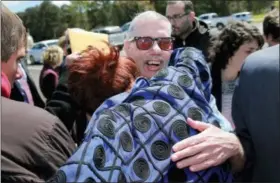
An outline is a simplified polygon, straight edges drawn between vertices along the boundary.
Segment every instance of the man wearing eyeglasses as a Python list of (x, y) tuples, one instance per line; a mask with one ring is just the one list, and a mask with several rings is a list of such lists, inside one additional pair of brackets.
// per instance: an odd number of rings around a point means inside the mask
[(167, 18), (160, 14), (153, 11), (147, 11), (142, 13), (135, 17), (129, 27), (124, 45), (124, 50), (127, 56), (133, 59), (136, 63), (141, 75), (145, 77), (150, 78), (156, 74), (160, 70), (168, 65), (169, 60), (173, 47), (173, 39), (171, 35), (172, 30), (171, 25)]
[[(168, 1), (166, 9), (166, 16), (172, 25), (172, 34), (175, 38), (174, 45), (174, 49), (181, 47), (193, 47), (203, 51), (204, 55), (207, 55), (207, 50), (208, 44), (210, 37), (207, 24), (201, 21), (199, 21), (195, 18), (195, 14), (193, 6), (193, 3), (190, 1)], [(174, 63), (170, 62), (169, 65), (174, 65)]]

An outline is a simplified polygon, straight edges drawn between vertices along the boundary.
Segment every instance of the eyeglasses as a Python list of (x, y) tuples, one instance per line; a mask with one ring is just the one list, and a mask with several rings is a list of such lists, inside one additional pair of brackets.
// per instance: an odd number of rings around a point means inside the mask
[(131, 41), (135, 41), (136, 43), (137, 48), (140, 50), (148, 50), (153, 46), (154, 42), (155, 41), (156, 41), (161, 50), (168, 51), (173, 49), (173, 44), (174, 38), (172, 37), (161, 37), (157, 38), (147, 37), (133, 37)]
[(185, 13), (183, 14), (176, 14), (172, 16), (166, 16), (169, 21), (173, 21), (171, 20), (175, 21), (179, 19), (188, 14), (189, 13)]

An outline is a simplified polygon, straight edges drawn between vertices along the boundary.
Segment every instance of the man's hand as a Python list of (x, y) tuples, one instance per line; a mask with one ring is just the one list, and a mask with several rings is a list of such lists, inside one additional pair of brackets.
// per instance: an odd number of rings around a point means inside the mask
[(191, 171), (195, 172), (206, 169), (210, 167), (216, 166), (221, 164), (231, 157), (236, 156), (243, 152), (242, 147), (237, 137), (233, 134), (224, 131), (218, 128), (213, 125), (202, 122), (191, 120), (193, 119), (188, 119), (187, 122), (192, 128), (196, 129), (201, 132), (201, 133), (183, 140), (179, 142), (173, 146), (173, 151), (175, 152), (171, 157), (172, 161), (177, 162), (177, 168), (184, 168), (189, 167)]

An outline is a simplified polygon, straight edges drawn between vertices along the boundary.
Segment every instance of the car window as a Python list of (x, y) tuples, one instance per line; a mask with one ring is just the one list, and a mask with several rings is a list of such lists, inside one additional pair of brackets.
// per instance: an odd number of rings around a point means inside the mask
[(121, 27), (122, 31), (127, 31), (129, 29), (130, 23), (125, 24), (123, 27), (122, 25), (122, 29)]
[(36, 44), (31, 48), (34, 49), (38, 49), (38, 46), (40, 45)]
[(41, 49), (47, 46), (43, 44), (40, 44), (39, 47), (39, 49)]
[(208, 19), (208, 16), (201, 16), (200, 19), (204, 20)]
[(99, 33), (108, 34), (110, 34), (110, 32), (106, 30), (100, 30)]
[(35, 45), (34, 45), (32, 49), (43, 49), (41, 48), (45, 47), (45, 45), (40, 43)]
[(46, 44), (49, 46), (56, 45), (59, 43), (57, 42), (51, 42)]
[(218, 16), (217, 15), (213, 15), (212, 19), (213, 18), (217, 18)]

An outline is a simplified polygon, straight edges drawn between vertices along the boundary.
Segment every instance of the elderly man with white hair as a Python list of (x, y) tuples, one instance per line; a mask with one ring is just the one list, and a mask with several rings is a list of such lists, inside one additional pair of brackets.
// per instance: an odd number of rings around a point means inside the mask
[[(172, 43), (171, 32), (172, 30), (171, 25), (166, 17), (154, 11), (146, 11), (146, 12), (139, 14), (132, 22), (128, 31), (124, 45), (124, 51), (128, 57), (132, 58), (136, 63), (141, 75), (148, 78), (152, 77), (157, 72), (168, 65), (169, 60), (172, 50)], [(59, 117), (71, 132), (74, 126), (77, 133), (75, 136), (77, 143), (81, 142), (88, 121), (80, 120), (84, 118), (80, 116), (80, 107), (74, 102), (69, 93), (67, 83), (65, 82), (68, 78), (64, 78), (59, 84), (50, 99), (46, 105), (46, 110)], [(68, 56), (67, 60), (69, 61), (71, 57), (75, 60), (79, 55), (74, 53)], [(67, 69), (60, 75), (67, 76)], [(76, 120), (76, 128), (74, 123)]]
[[(200, 71), (210, 74), (209, 68), (201, 51), (195, 48), (189, 47), (177, 53), (181, 55), (174, 61), (176, 67), (166, 67), (172, 49), (171, 26), (166, 18), (156, 12), (148, 11), (136, 16), (128, 32), (124, 47), (128, 57), (133, 58), (143, 77), (137, 78), (131, 90), (112, 97), (104, 101), (94, 113), (86, 129), (84, 139), (77, 150), (60, 169), (50, 182), (199, 182), (232, 182), (232, 176), (227, 161), (220, 166), (210, 167), (206, 171), (194, 172), (188, 167), (178, 169), (175, 162), (171, 162), (172, 147), (177, 141), (190, 138), (199, 132), (186, 123), (186, 119), (190, 117), (195, 120), (205, 120), (206, 125), (214, 124), (222, 128), (228, 129), (229, 124), (224, 124), (219, 117), (220, 113), (216, 110), (214, 106), (210, 106), (211, 87), (211, 78), (201, 80), (199, 75)], [(102, 90), (102, 85), (97, 83), (96, 87)], [(105, 73), (110, 69), (103, 67)], [(95, 69), (92, 69), (93, 74)]]

